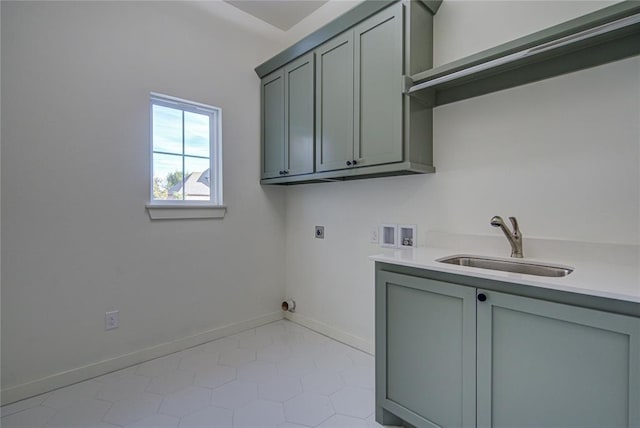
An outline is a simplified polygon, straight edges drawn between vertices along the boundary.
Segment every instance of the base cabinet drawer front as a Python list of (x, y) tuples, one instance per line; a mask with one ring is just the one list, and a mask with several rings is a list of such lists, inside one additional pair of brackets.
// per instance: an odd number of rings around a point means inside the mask
[(611, 427), (640, 428), (640, 317), (620, 314), (457, 284), (454, 279), (438, 280), (429, 278), (430, 270), (420, 277), (404, 273), (408, 270), (389, 271), (376, 264), (376, 419), (380, 424), (397, 425), (409, 424), (416, 427), (495, 427), (594, 428)]
[(632, 317), (489, 291), (478, 291), (487, 295), (487, 300), (477, 305), (478, 396), (478, 426), (483, 427), (640, 427), (640, 320)]
[(475, 291), (469, 288), (441, 282), (384, 272), (379, 275), (376, 292), (378, 301), (384, 309), (376, 329), (383, 329), (386, 339), (376, 340), (377, 371), (386, 373), (377, 385), (378, 400), (384, 402), (392, 408), (397, 416), (416, 426), (450, 427), (475, 426), (475, 316), (471, 316), (475, 311)]

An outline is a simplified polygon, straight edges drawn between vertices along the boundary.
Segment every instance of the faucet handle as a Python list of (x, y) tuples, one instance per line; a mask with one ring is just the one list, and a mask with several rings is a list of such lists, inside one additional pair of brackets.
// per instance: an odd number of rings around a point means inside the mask
[(517, 236), (518, 234), (519, 236), (520, 232), (517, 219), (514, 217), (509, 217), (509, 219), (512, 225), (513, 229), (513, 234)]

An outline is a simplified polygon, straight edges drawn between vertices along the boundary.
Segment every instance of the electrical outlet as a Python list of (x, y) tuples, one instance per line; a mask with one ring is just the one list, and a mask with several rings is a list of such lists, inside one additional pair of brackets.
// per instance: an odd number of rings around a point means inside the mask
[(376, 245), (379, 241), (378, 233), (378, 229), (379, 228), (375, 227), (370, 230), (370, 243), (375, 243)]
[(324, 226), (315, 226), (315, 237), (319, 239), (324, 239)]
[(118, 328), (119, 324), (119, 313), (118, 309), (113, 311), (109, 311), (105, 313), (105, 330), (110, 330)]

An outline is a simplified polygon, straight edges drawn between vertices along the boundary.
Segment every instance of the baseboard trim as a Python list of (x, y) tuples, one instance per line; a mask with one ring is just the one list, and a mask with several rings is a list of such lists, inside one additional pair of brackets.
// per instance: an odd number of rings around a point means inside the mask
[(360, 337), (351, 334), (322, 322), (304, 316), (297, 313), (285, 312), (285, 318), (333, 339), (346, 344), (374, 356), (374, 344)]
[(284, 314), (280, 311), (241, 322), (226, 325), (173, 341), (164, 343), (127, 354), (108, 359), (14, 386), (1, 390), (1, 405), (9, 404), (14, 402), (99, 376), (186, 349), (226, 336), (282, 319)]

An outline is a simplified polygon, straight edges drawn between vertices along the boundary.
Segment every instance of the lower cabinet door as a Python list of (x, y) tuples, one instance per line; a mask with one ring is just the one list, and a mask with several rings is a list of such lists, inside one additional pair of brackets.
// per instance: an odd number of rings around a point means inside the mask
[(418, 427), (475, 427), (475, 289), (433, 280), (381, 271), (377, 273), (376, 290), (376, 418), (379, 423), (395, 425), (399, 423), (396, 417)]
[(495, 292), (479, 290), (487, 299), (477, 305), (477, 415), (479, 427), (640, 427), (640, 318), (631, 317)]

